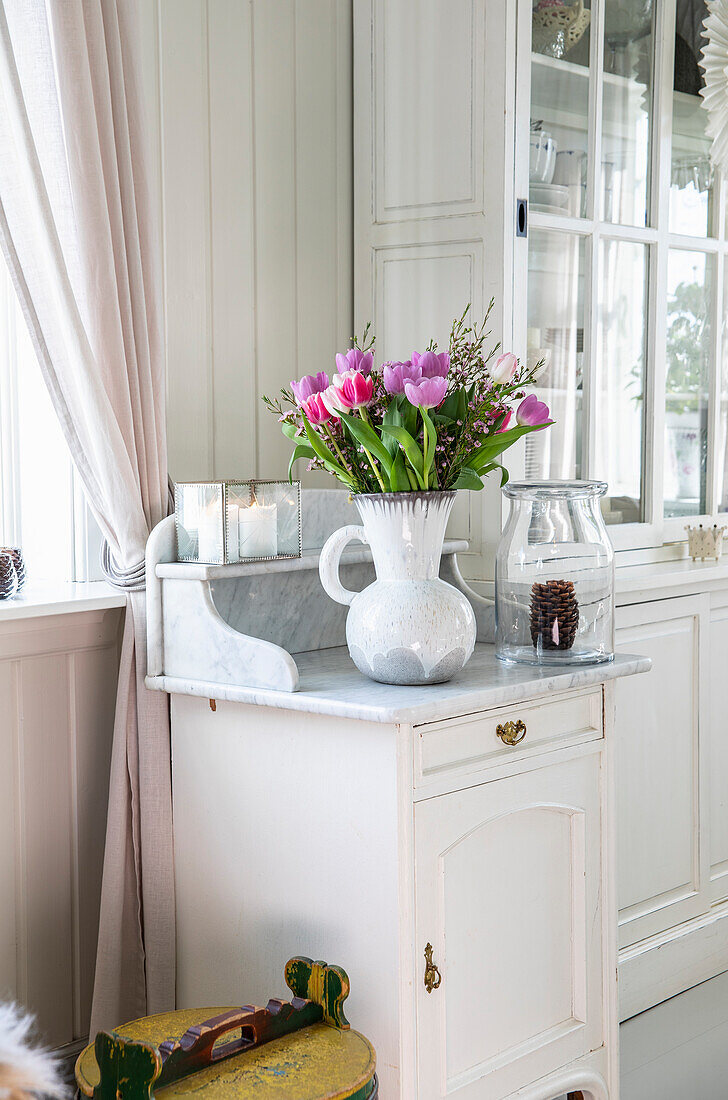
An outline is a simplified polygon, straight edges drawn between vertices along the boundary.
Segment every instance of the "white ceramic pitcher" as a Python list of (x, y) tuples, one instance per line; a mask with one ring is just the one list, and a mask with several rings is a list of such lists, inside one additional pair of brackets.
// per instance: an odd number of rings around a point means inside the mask
[[(477, 628), (472, 607), (463, 593), (438, 577), (446, 525), (456, 492), (420, 492), (358, 495), (353, 497), (364, 526), (349, 525), (334, 532), (322, 548), (319, 570), (323, 588), (334, 601), (350, 605), (346, 626), (347, 643), (353, 661), (362, 673), (379, 682), (405, 685), (442, 683), (460, 671), (473, 653)], [(377, 579), (359, 594), (345, 589), (339, 579), (339, 564), (344, 547), (354, 538), (371, 547)]]

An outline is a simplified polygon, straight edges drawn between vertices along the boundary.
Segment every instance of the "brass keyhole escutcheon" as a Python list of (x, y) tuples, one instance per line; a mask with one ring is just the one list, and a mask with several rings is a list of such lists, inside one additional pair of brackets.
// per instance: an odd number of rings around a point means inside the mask
[(498, 724), (496, 728), (496, 734), (506, 745), (513, 746), (519, 743), (525, 738), (527, 730), (525, 723), (520, 719), (515, 722), (509, 721), (503, 724)]
[(427, 992), (430, 993), (440, 986), (442, 978), (439, 969), (432, 959), (433, 951), (432, 945), (428, 942), (425, 948), (424, 953), (426, 965), (424, 975), (424, 984)]

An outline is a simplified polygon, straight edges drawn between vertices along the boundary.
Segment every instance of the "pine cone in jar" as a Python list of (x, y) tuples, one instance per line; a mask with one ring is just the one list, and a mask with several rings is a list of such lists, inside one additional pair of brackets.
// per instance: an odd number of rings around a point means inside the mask
[(22, 589), (26, 579), (25, 563), (22, 551), (20, 547), (0, 546), (0, 553), (8, 554), (12, 558), (17, 576), (18, 584), (18, 592)]
[(562, 580), (551, 580), (544, 583), (533, 583), (531, 593), (530, 631), (533, 645), (536, 649), (569, 651), (574, 644), (579, 622), (579, 608), (573, 582)]
[(12, 557), (8, 553), (0, 552), (0, 600), (8, 599), (14, 596), (18, 590), (18, 580), (17, 575)]

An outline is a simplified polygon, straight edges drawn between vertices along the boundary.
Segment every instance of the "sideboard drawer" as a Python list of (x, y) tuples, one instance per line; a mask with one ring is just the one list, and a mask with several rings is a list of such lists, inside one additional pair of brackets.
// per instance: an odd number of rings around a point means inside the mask
[[(603, 736), (602, 692), (599, 688), (578, 694), (571, 693), (553, 697), (549, 702), (537, 701), (415, 727), (415, 746), (414, 778), (416, 788), (424, 785), (446, 772), (477, 769), (561, 746), (565, 742), (592, 740)], [(508, 744), (500, 734), (517, 739), (517, 744)]]

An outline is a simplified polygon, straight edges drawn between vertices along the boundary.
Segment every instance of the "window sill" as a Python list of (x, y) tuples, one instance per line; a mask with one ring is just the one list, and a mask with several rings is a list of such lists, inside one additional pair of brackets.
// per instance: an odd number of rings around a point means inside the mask
[(34, 583), (29, 581), (20, 593), (11, 599), (0, 601), (0, 622), (12, 620), (124, 607), (126, 602), (125, 594), (103, 581), (82, 583), (38, 582)]

